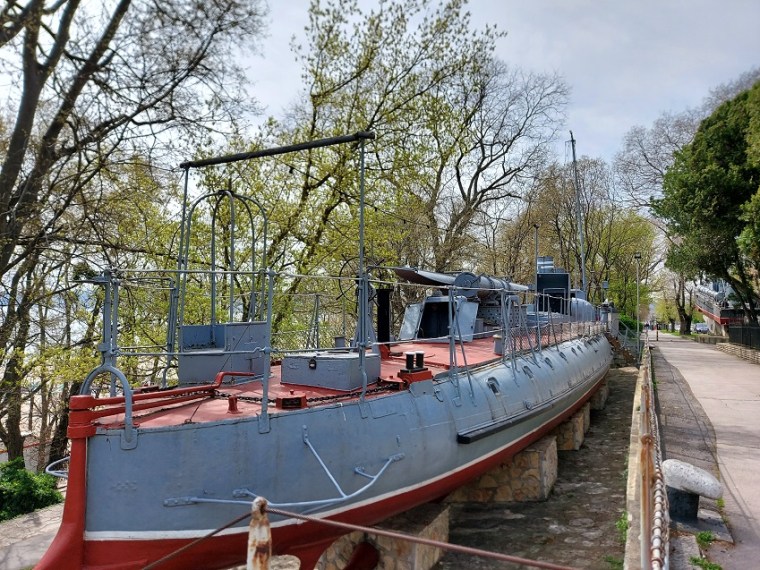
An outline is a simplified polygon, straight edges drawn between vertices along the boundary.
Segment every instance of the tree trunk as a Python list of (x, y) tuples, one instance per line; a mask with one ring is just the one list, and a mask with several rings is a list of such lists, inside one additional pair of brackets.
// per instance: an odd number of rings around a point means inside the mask
[(49, 454), (48, 462), (50, 463), (62, 459), (68, 455), (67, 449), (68, 443), (67, 432), (69, 421), (69, 413), (68, 402), (72, 395), (77, 395), (83, 382), (73, 382), (65, 384), (61, 396), (62, 400), (67, 404), (60, 417), (52, 437)]
[(3, 441), (7, 449), (9, 461), (23, 456), (23, 438), (21, 434), (21, 405), (22, 395), (20, 383), (11, 384), (7, 384), (11, 387), (8, 388), (9, 396), (6, 401), (8, 407), (7, 411), (7, 415), (3, 432)]
[(691, 326), (693, 314), (693, 309), (692, 296), (690, 290), (688, 296), (688, 303), (687, 300), (687, 294), (686, 279), (682, 274), (675, 277), (674, 285), (676, 290), (675, 302), (680, 322), (680, 334), (691, 334)]

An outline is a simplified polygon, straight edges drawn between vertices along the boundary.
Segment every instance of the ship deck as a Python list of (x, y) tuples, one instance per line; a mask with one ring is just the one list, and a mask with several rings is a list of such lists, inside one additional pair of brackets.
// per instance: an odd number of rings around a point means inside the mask
[[(153, 428), (175, 426), (191, 423), (202, 423), (258, 416), (261, 412), (262, 384), (260, 380), (235, 384), (223, 384), (215, 388), (196, 386), (165, 391), (140, 389), (134, 390), (133, 417), (136, 426)], [(390, 347), (390, 352), (382, 356), (380, 379), (369, 383), (366, 398), (377, 398), (394, 390), (403, 389), (405, 385), (400, 377), (406, 366), (405, 352), (424, 352), (424, 367), (430, 372), (422, 376), (430, 378), (450, 369), (449, 343), (416, 341), (400, 343)], [(349, 391), (284, 383), (281, 378), (281, 365), (272, 365), (268, 393), (270, 414), (290, 413), (304, 407), (277, 406), (278, 399), (298, 398), (306, 401), (307, 408), (359, 400), (361, 390)], [(463, 344), (467, 367), (482, 365), (502, 358), (494, 351), (494, 337), (484, 337)], [(113, 414), (105, 415), (95, 422), (100, 427), (112, 429), (120, 428), (124, 421), (122, 399), (107, 398), (102, 401), (120, 406)], [(462, 345), (457, 344), (457, 361), (459, 366), (463, 365)], [(236, 406), (231, 406), (230, 398), (235, 396)], [(214, 381), (210, 377), (209, 386)]]

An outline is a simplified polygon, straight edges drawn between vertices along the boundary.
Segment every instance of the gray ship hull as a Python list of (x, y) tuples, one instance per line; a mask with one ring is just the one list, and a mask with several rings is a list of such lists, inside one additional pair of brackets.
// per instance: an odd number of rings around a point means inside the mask
[[(125, 444), (125, 430), (100, 428), (87, 439), (86, 506), (84, 526), (85, 567), (101, 567), (105, 552), (114, 568), (132, 568), (224, 526), (232, 519), (249, 511), (253, 496), (265, 497), (273, 506), (294, 512), (370, 525), (396, 513), (440, 497), (501, 462), (545, 434), (578, 409), (593, 393), (611, 365), (611, 347), (603, 335), (565, 342), (513, 361), (500, 360), (454, 376), (444, 372), (432, 379), (412, 383), (408, 389), (361, 401), (340, 402), (270, 415), (266, 427), (258, 416), (240, 416), (214, 422), (189, 422), (179, 425), (136, 428), (136, 442)], [(275, 551), (297, 553), (305, 547), (332, 539), (335, 531), (276, 516), (272, 518)], [(221, 543), (235, 544), (244, 555), (248, 523), (244, 521), (224, 530), (193, 552), (204, 568), (224, 567), (231, 562), (218, 554)]]

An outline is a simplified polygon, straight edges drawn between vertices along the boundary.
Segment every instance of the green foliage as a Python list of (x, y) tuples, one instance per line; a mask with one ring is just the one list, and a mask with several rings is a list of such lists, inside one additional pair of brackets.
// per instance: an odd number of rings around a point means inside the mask
[(611, 570), (623, 570), (624, 566), (624, 560), (613, 556), (608, 555), (604, 557), (604, 561), (608, 564)]
[(618, 538), (621, 544), (625, 544), (627, 537), (627, 532), (629, 528), (629, 524), (627, 512), (623, 511), (618, 519), (615, 523), (616, 528), (618, 533)]
[(711, 531), (701, 531), (696, 534), (696, 538), (698, 546), (703, 550), (707, 549), (715, 539), (715, 537)]
[[(631, 331), (635, 332), (637, 324), (635, 319), (621, 313), (619, 317), (620, 322), (626, 326)], [(639, 331), (643, 331), (644, 327), (642, 323), (639, 323)]]
[(756, 269), (760, 269), (760, 188), (750, 200), (741, 206), (742, 214), (739, 219), (746, 224), (738, 238), (738, 244), (741, 251), (751, 260)]
[(675, 155), (675, 162), (665, 175), (662, 199), (654, 201), (654, 212), (667, 221), (670, 233), (675, 237), (668, 252), (667, 267), (688, 277), (693, 277), (701, 273), (725, 279), (731, 284), (750, 312), (754, 310), (751, 301), (753, 293), (746, 256), (760, 251), (757, 214), (760, 210), (760, 198), (756, 198), (760, 184), (760, 160), (756, 160), (755, 151), (760, 130), (760, 83), (717, 108), (713, 114), (702, 122), (692, 142)]
[(37, 509), (61, 502), (63, 498), (55, 486), (55, 478), (49, 475), (32, 473), (24, 469), (24, 463), (22, 458), (18, 458), (0, 466), (0, 521), (7, 520), (19, 515), (31, 512)]
[(716, 563), (713, 563), (703, 557), (690, 557), (690, 563), (693, 565), (703, 569), (704, 570), (722, 570), (722, 566)]

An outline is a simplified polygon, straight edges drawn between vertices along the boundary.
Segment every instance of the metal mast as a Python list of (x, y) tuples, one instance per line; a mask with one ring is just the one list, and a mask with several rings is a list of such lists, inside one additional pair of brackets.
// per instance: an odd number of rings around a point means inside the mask
[(575, 187), (576, 213), (578, 229), (578, 234), (580, 249), (581, 288), (585, 294), (587, 284), (586, 280), (585, 261), (585, 250), (583, 224), (583, 220), (580, 195), (581, 191), (576, 159), (575, 140), (572, 131), (570, 131), (574, 175)]

